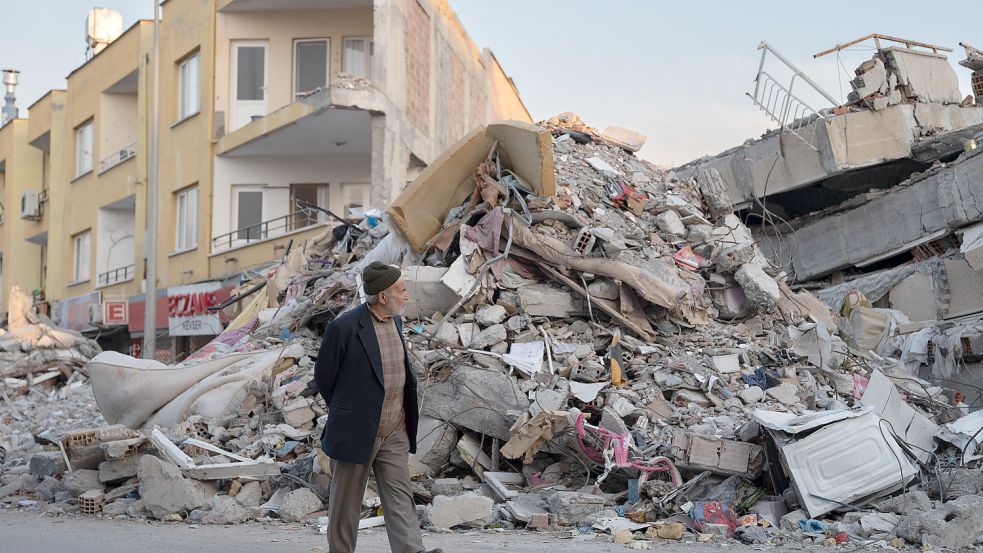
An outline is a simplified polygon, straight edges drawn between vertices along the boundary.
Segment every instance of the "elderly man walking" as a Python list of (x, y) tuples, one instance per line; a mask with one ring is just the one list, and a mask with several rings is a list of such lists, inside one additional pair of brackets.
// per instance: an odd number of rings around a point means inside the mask
[(440, 549), (424, 552), (419, 522), (412, 495), (408, 466), (408, 453), (415, 453), (418, 421), (417, 382), (410, 365), (400, 318), (409, 297), (399, 268), (373, 261), (362, 272), (366, 303), (338, 317), (326, 329), (315, 366), (316, 384), (329, 410), (327, 421), (321, 437), (321, 448), (332, 461), (329, 507), (329, 553), (351, 553), (355, 551), (361, 506), (370, 470), (375, 473), (392, 553), (443, 553)]

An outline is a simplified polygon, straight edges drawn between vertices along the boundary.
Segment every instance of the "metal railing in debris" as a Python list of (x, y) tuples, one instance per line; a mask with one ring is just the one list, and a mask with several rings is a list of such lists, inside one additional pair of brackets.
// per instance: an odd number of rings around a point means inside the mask
[(135, 268), (134, 264), (101, 273), (97, 277), (97, 286), (106, 286), (117, 283), (132, 280), (134, 276)]
[(121, 149), (115, 151), (109, 156), (100, 161), (99, 172), (102, 173), (135, 156), (136, 142)]
[[(762, 53), (753, 93), (747, 93), (754, 103), (780, 125), (782, 131), (793, 135), (815, 150), (819, 149), (814, 145), (818, 127), (815, 121), (826, 118), (793, 93), (797, 79), (803, 81), (824, 97), (834, 106), (840, 103), (782, 55), (765, 42), (761, 42), (758, 48)], [(770, 52), (794, 73), (786, 87), (764, 70), (767, 55)]]
[(233, 248), (264, 240), (282, 234), (314, 225), (318, 223), (318, 215), (308, 210), (298, 210), (287, 215), (237, 229), (231, 232), (212, 238), (212, 250), (214, 251)]

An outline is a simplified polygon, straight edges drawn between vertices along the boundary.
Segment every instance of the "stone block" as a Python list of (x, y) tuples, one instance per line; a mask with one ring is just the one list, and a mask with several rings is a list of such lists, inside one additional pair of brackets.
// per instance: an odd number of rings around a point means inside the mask
[(550, 513), (556, 515), (561, 525), (575, 525), (582, 521), (592, 514), (604, 509), (605, 500), (598, 496), (576, 492), (557, 492), (547, 497), (547, 503)]
[(99, 478), (99, 471), (95, 470), (81, 469), (73, 472), (66, 480), (66, 487), (71, 497), (76, 498), (87, 491), (97, 489), (101, 490), (105, 488)]
[(203, 506), (205, 502), (204, 496), (200, 488), (192, 481), (183, 476), (177, 466), (160, 459), (151, 455), (143, 455), (139, 457), (138, 468), (138, 477), (140, 481), (139, 492), (143, 503), (142, 507), (151, 512), (154, 517), (161, 520), (170, 515), (192, 510)]
[(456, 496), (464, 493), (464, 488), (462, 483), (459, 479), (453, 478), (445, 478), (441, 479), (436, 479), (431, 486), (430, 490), (432, 495), (436, 496), (440, 495), (449, 496)]
[(302, 520), (307, 516), (322, 509), (323, 505), (319, 497), (306, 487), (294, 490), (286, 494), (284, 498), (283, 503), (278, 512), (281, 519), (290, 522), (298, 522)]
[(686, 227), (679, 215), (675, 210), (670, 209), (656, 216), (655, 223), (658, 229), (664, 233), (680, 237), (685, 237), (687, 232)]
[(764, 398), (764, 392), (759, 386), (751, 386), (740, 391), (738, 394), (741, 400), (747, 405), (751, 405), (760, 401)]
[(485, 349), (496, 344), (503, 342), (507, 339), (507, 332), (504, 325), (496, 324), (481, 331), (472, 339), (470, 346), (473, 349)]
[(435, 496), (429, 515), (431, 524), (437, 528), (448, 529), (459, 526), (475, 527), (482, 528), (494, 522), (493, 506), (494, 502), (491, 498), (472, 493), (455, 496)]
[(255, 481), (253, 482), (248, 482), (242, 486), (235, 498), (237, 502), (244, 507), (257, 507), (262, 503), (263, 495), (261, 484)]
[(406, 319), (413, 319), (429, 317), (438, 312), (444, 313), (460, 299), (455, 292), (440, 280), (447, 271), (447, 268), (423, 266), (411, 266), (403, 269), (403, 276), (410, 299), (407, 303), (403, 315)]
[(519, 287), (518, 292), (523, 310), (526, 314), (532, 317), (538, 317), (542, 316), (558, 318), (565, 318), (578, 315), (584, 312), (583, 302), (574, 296), (572, 292), (542, 283)]
[(778, 284), (772, 277), (765, 273), (761, 266), (756, 263), (746, 263), (736, 271), (735, 278), (744, 290), (745, 295), (750, 302), (764, 309), (770, 309), (782, 298)]
[(507, 312), (504, 306), (496, 305), (489, 305), (478, 310), (475, 314), (475, 319), (477, 323), (483, 327), (487, 327), (504, 322), (507, 317)]
[(139, 456), (132, 456), (119, 459), (107, 460), (98, 464), (99, 481), (103, 483), (118, 482), (124, 481), (137, 475), (139, 460)]
[(68, 469), (61, 451), (46, 451), (35, 454), (31, 457), (29, 465), (30, 473), (38, 478), (60, 476)]
[(717, 259), (717, 267), (720, 272), (729, 272), (737, 270), (743, 265), (753, 260), (756, 253), (756, 246), (752, 243), (731, 245), (724, 248), (720, 253)]

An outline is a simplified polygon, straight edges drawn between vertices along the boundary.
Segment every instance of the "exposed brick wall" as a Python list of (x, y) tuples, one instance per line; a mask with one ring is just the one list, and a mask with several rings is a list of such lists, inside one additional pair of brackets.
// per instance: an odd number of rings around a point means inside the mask
[(406, 44), (407, 104), (406, 108), (408, 120), (423, 132), (429, 134), (430, 103), (431, 53), (431, 29), (430, 18), (417, 0), (409, 0), (406, 27)]
[(465, 101), (467, 97), (467, 75), (463, 62), (454, 52), (450, 51), (449, 77), (448, 81), (449, 91), (449, 104), (447, 108), (449, 115), (447, 144), (453, 143), (462, 137), (465, 131)]
[(467, 130), (469, 130), (486, 123), (487, 103), (488, 99), (482, 89), (480, 80), (475, 77), (469, 78), (469, 120), (467, 126)]

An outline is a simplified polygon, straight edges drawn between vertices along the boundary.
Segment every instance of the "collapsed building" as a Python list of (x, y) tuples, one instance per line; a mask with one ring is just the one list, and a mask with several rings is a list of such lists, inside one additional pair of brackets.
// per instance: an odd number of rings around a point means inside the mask
[[(224, 303), (231, 321), (222, 334), (180, 364), (170, 366), (111, 352), (99, 353), (83, 369), (92, 386), (70, 391), (44, 388), (6, 399), (0, 413), (5, 450), (0, 505), (53, 513), (214, 524), (277, 519), (324, 529), (330, 468), (319, 448), (319, 431), (329, 414), (312, 380), (321, 331), (335, 316), (360, 303), (359, 269), (374, 260), (401, 265), (411, 297), (404, 326), (420, 384), (420, 440), (410, 467), (422, 520), (429, 528), (565, 529), (644, 549), (657, 540), (740, 540), (746, 543), (882, 544), (953, 548), (978, 544), (983, 496), (979, 400), (935, 376), (932, 381), (915, 375), (953, 350), (937, 346), (930, 360), (913, 345), (897, 356), (912, 322), (878, 306), (909, 278), (930, 278), (960, 256), (933, 257), (829, 285), (799, 278), (794, 263), (808, 252), (800, 246), (787, 263), (776, 258), (780, 241), (746, 216), (754, 210), (796, 223), (794, 211), (774, 214), (763, 177), (762, 196), (743, 196), (734, 179), (735, 152), (666, 172), (635, 157), (645, 137), (618, 127), (599, 132), (568, 112), (535, 125), (506, 121), (475, 129), (433, 161), (387, 210), (362, 210), (358, 217), (326, 224), (321, 235), (287, 247), (282, 259)], [(785, 159), (801, 144), (808, 156), (839, 143), (828, 130), (834, 117), (877, 112), (855, 103), (780, 131), (744, 148), (773, 147)], [(910, 76), (901, 99), (880, 85), (856, 102), (915, 110)], [(917, 177), (922, 180), (980, 157), (938, 145), (940, 164)], [(386, 524), (372, 482), (363, 502), (362, 528)], [(847, 196), (845, 203), (894, 192), (886, 187)], [(942, 102), (944, 108), (969, 119), (978, 108)], [(869, 165), (917, 162), (910, 153)], [(54, 417), (69, 406), (77, 418)], [(784, 159), (782, 175), (797, 164)], [(813, 185), (785, 186), (792, 193)]]
[[(795, 121), (780, 121), (780, 128), (723, 153), (691, 162), (675, 170), (681, 178), (694, 178), (703, 189), (717, 187), (744, 215), (765, 255), (788, 274), (794, 288), (823, 289), (818, 297), (839, 313), (845, 296), (853, 289), (862, 292), (873, 308), (891, 308), (892, 314), (881, 313), (874, 332), (885, 331), (878, 353), (903, 355), (912, 374), (951, 379), (958, 368), (963, 393), (974, 395), (974, 386), (983, 385), (976, 320), (983, 309), (983, 244), (980, 240), (983, 217), (983, 103), (983, 59), (979, 51), (963, 43), (968, 57), (959, 64), (971, 69), (975, 96), (961, 96), (955, 71), (943, 53), (947, 48), (874, 34), (820, 54), (826, 54), (871, 38), (877, 42), (876, 54), (857, 68), (847, 104), (813, 112)], [(770, 98), (796, 105), (795, 97), (762, 70), (753, 98), (768, 114), (785, 113), (768, 107)], [(910, 337), (918, 335), (920, 345), (912, 346)], [(889, 338), (901, 345), (889, 346)]]

